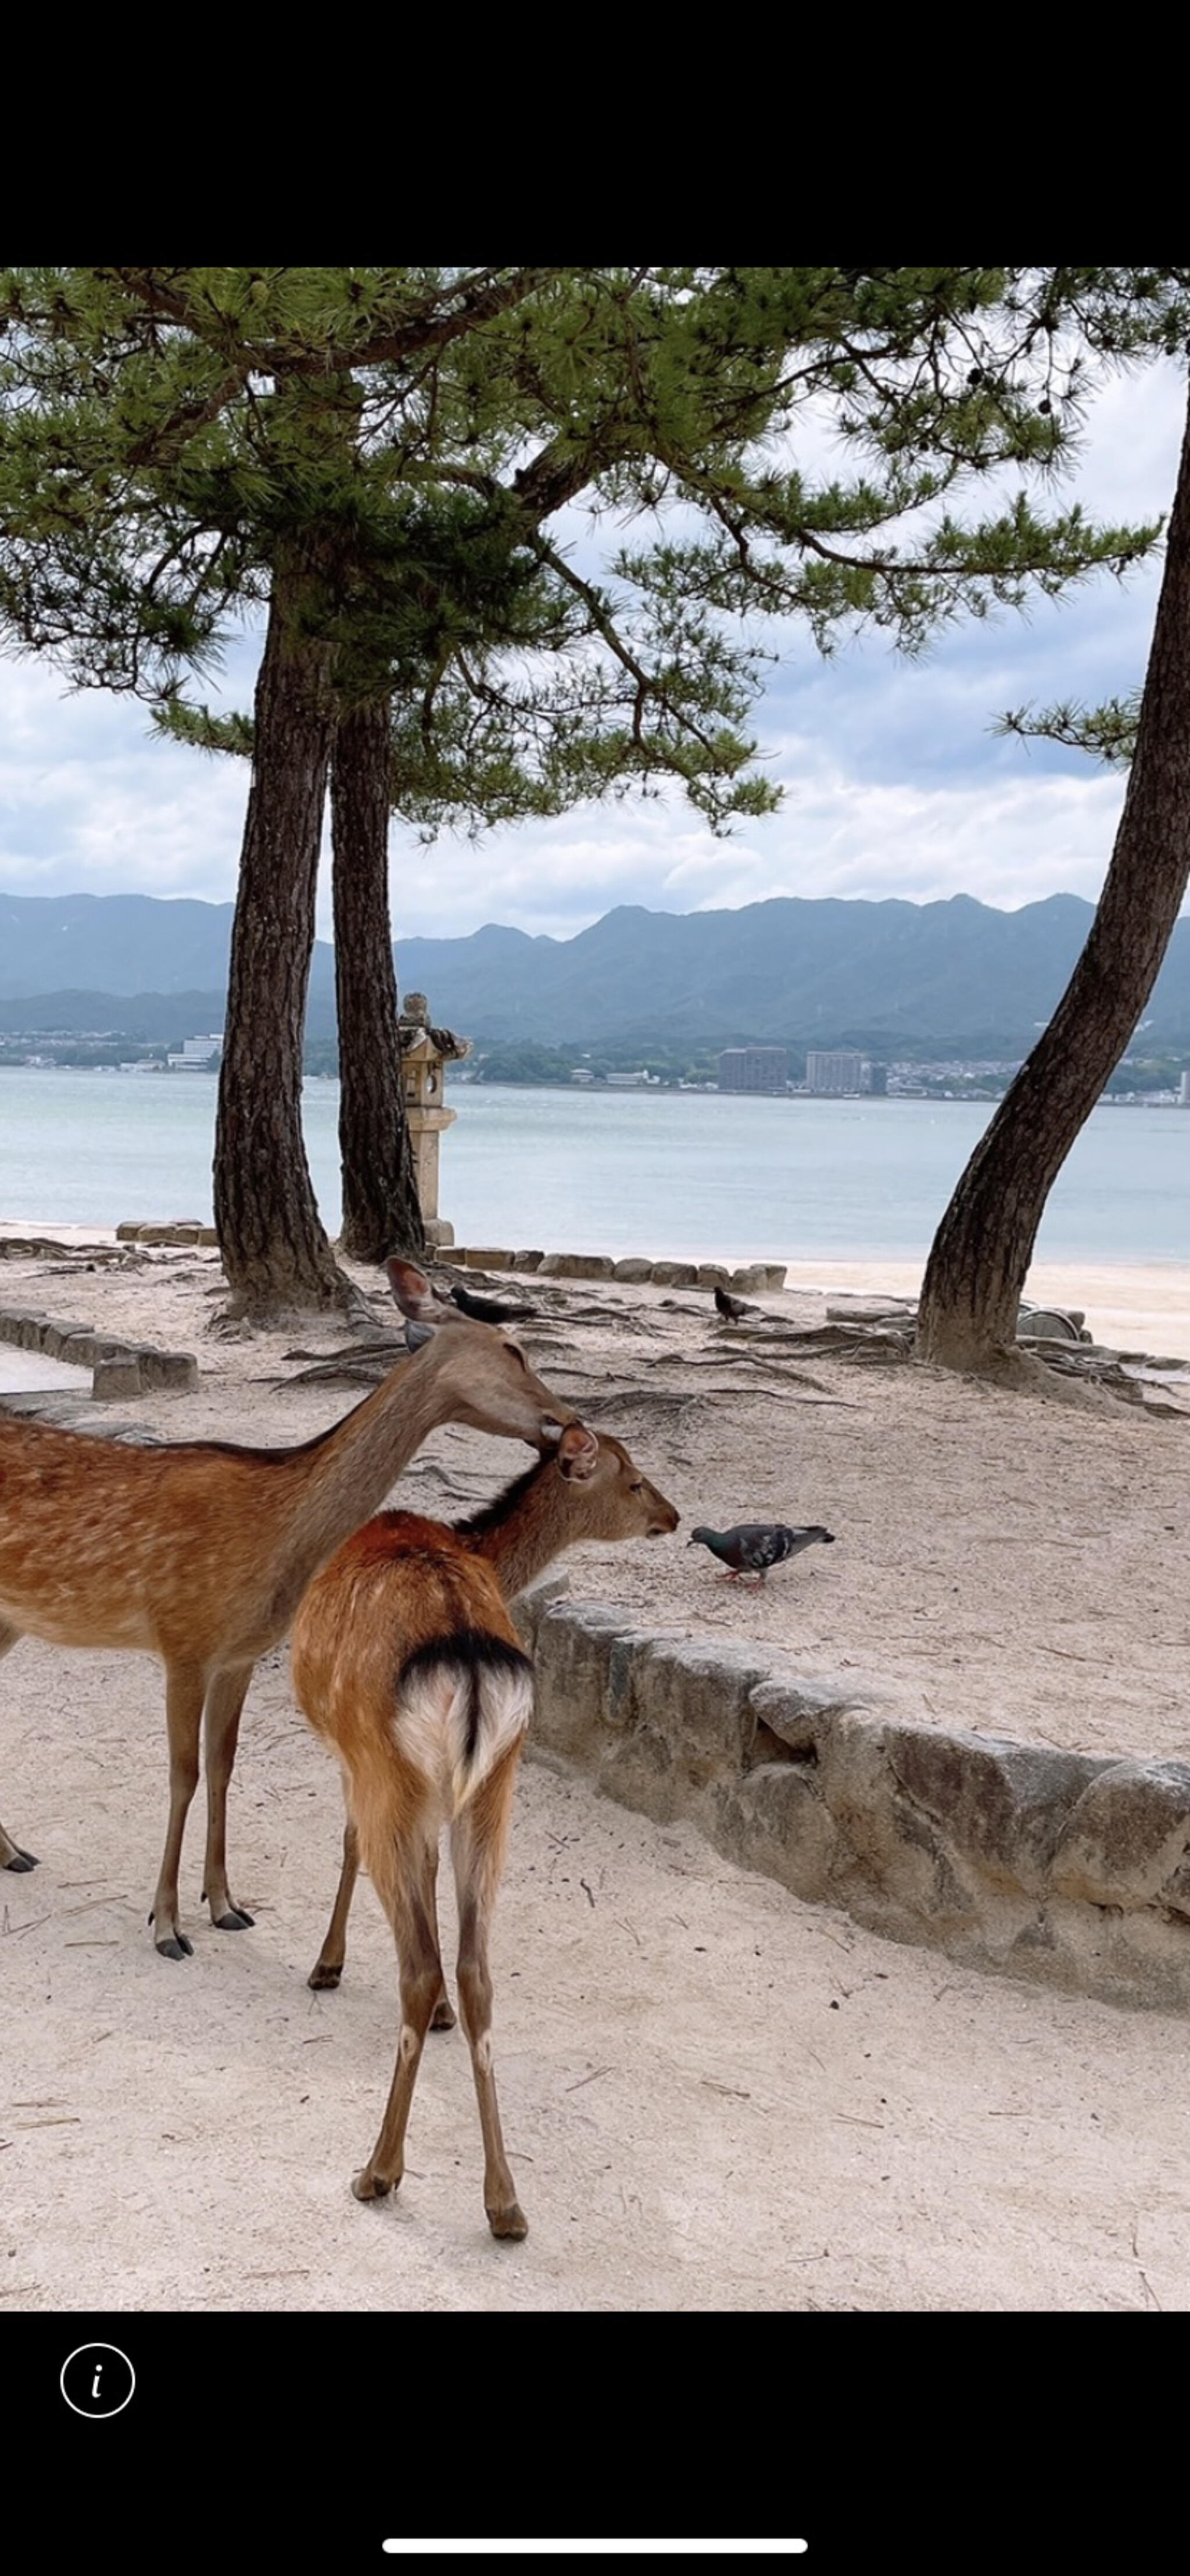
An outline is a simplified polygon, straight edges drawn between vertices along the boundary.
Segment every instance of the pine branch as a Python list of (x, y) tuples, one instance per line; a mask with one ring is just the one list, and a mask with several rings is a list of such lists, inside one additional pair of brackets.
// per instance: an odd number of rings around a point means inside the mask
[(1085, 752), (1109, 766), (1130, 766), (1134, 755), (1142, 692), (1138, 689), (1125, 698), (1113, 698), (1092, 709), (1066, 702), (1036, 712), (1030, 705), (1001, 715), (989, 730), (998, 737), (1013, 735), (1025, 740), (1043, 739)]

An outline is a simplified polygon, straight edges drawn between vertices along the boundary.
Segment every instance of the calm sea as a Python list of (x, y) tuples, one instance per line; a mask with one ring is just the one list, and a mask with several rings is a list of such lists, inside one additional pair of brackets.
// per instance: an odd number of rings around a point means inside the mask
[[(451, 1095), (459, 1122), (443, 1139), (441, 1204), (461, 1243), (635, 1252), (650, 1256), (923, 1257), (950, 1192), (991, 1111), (986, 1104), (750, 1098), (706, 1094), (588, 1093), (456, 1084)], [(0, 1069), (0, 1219), (44, 1225), (210, 1216), (215, 1080), (205, 1074), (158, 1077), (59, 1069)], [(1093, 1112), (1051, 1196), (1037, 1251), (1050, 1260), (1190, 1262), (1190, 1112), (1102, 1107)], [(339, 1227), (338, 1084), (313, 1079), (303, 1094), (307, 1152), (323, 1218), (332, 1234)]]

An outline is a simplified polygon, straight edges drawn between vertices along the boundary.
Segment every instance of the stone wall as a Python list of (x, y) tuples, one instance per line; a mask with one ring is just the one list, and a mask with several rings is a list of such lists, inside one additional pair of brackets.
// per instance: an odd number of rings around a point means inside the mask
[(198, 1385), (198, 1363), (194, 1355), (160, 1350), (156, 1346), (125, 1342), (97, 1332), (91, 1323), (50, 1317), (32, 1310), (0, 1310), (0, 1340), (16, 1347), (40, 1351), (46, 1358), (92, 1369), (92, 1393), (96, 1399), (114, 1401), (150, 1393), (189, 1391)]
[(606, 1793), (662, 1822), (688, 1817), (731, 1860), (776, 1879), (800, 1897), (843, 1907), (862, 1923), (897, 1938), (933, 1944), (955, 1958), (1119, 2002), (1190, 2006), (1190, 1764), (1085, 1756), (919, 1723), (892, 1694), (854, 1675), (810, 1674), (743, 1646), (638, 1630), (612, 1609), (567, 1600), (565, 1576), (535, 1586), (515, 1605), (516, 1622), (537, 1662), (533, 1742), (579, 1763)]

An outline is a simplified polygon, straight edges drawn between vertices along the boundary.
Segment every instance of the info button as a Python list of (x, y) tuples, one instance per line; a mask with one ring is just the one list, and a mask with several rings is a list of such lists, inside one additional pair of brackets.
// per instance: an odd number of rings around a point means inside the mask
[(67, 2357), (60, 2374), (61, 2392), (68, 2406), (77, 2414), (104, 2419), (119, 2414), (129, 2403), (135, 2388), (135, 2372), (129, 2359), (119, 2348), (102, 2343), (79, 2346)]

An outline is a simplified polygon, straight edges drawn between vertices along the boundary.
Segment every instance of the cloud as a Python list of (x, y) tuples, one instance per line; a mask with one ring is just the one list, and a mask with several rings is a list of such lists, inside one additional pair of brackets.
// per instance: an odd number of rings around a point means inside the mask
[(625, 810), (589, 817), (580, 837), (576, 825), (523, 829), (512, 848), (490, 847), (477, 901), (475, 853), (430, 852), (431, 883), (426, 881), (426, 852), (411, 852), (393, 866), (393, 916), (403, 935), (461, 935), (487, 921), (511, 922), (535, 934), (566, 937), (618, 903), (679, 912), (736, 906), (785, 895), (936, 900), (963, 891), (1010, 910), (1059, 890), (1097, 898), (1124, 792), (1122, 778), (1090, 769), (1080, 778), (1018, 779), (998, 787), (916, 781), (857, 783), (826, 762), (815, 772), (808, 761), (792, 781), (782, 817), (726, 842), (689, 827), (688, 817)]
[[(753, 723), (768, 770), (787, 790), (781, 813), (718, 842), (675, 792), (647, 804), (628, 799), (472, 842), (446, 834), (431, 848), (393, 830), (393, 920), (403, 934), (462, 935), (491, 920), (565, 937), (619, 903), (680, 911), (753, 902), (775, 894), (934, 898), (962, 891), (1010, 908), (1060, 890), (1096, 897), (1108, 862), (1124, 784), (1072, 751), (994, 739), (991, 720), (1009, 706), (1125, 692), (1143, 677), (1161, 569), (1154, 561), (1122, 583), (1097, 577), (1063, 600), (950, 627), (927, 657), (909, 662), (877, 637), (855, 639), (822, 663), (801, 630), (788, 634)], [(95, 693), (66, 693), (52, 671), (25, 661), (0, 663), (0, 891), (29, 894), (132, 891), (225, 901), (234, 897), (248, 783), (246, 764), (203, 756), (151, 736), (142, 709)], [(1174, 487), (1185, 397), (1184, 376), (1172, 365), (1113, 380), (1095, 399), (1079, 471), (1067, 490), (1099, 518), (1131, 522), (1167, 511)], [(249, 706), (259, 639), (251, 630), (235, 638), (212, 703)], [(329, 882), (324, 864), (318, 921), (329, 935)]]

